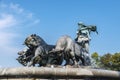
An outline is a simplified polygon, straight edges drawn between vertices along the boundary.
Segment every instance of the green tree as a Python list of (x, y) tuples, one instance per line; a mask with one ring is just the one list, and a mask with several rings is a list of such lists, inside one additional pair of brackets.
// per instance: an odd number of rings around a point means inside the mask
[[(97, 52), (95, 52), (91, 56), (93, 60), (93, 64), (94, 64), (93, 66), (95, 66), (95, 67), (100, 67), (100, 57), (99, 54)], [(95, 63), (95, 64), (94, 63)]]
[(99, 60), (99, 56), (97, 52), (94, 52), (91, 56), (94, 60), (98, 61)]
[(100, 60), (102, 65), (102, 68), (113, 70), (115, 70), (120, 71), (120, 53), (116, 53), (112, 54), (108, 53), (104, 55), (103, 55)]
[(108, 53), (101, 56), (98, 56), (100, 55), (96, 52), (94, 52), (91, 56), (95, 63), (95, 67), (101, 68), (104, 69), (115, 70), (120, 71), (120, 53), (116, 53), (112, 54)]
[(112, 54), (108, 53), (106, 54), (102, 56), (101, 55), (100, 61), (102, 65), (101, 67), (107, 69), (111, 69), (112, 63)]
[(120, 53), (116, 53), (112, 55), (112, 65), (111, 69), (114, 70), (120, 71)]

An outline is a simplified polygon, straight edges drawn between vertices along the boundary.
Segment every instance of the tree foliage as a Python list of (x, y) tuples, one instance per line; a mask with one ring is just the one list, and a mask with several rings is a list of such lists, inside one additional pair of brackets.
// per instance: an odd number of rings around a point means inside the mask
[(91, 55), (93, 62), (92, 63), (94, 67), (99, 67), (100, 59), (100, 57), (98, 53), (96, 52), (95, 52)]
[(120, 71), (120, 53), (116, 53), (112, 54), (108, 53), (101, 56), (98, 56), (100, 55), (96, 52), (91, 55), (92, 59), (96, 62), (96, 65), (100, 68), (112, 70), (115, 70)]
[(106, 54), (102, 56), (101, 55), (100, 61), (102, 65), (101, 67), (107, 69), (111, 69), (112, 64), (111, 60), (112, 62), (112, 54), (108, 53)]

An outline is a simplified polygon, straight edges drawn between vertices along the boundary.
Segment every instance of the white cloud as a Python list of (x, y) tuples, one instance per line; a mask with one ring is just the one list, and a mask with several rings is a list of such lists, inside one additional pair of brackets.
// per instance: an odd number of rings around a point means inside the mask
[(0, 14), (0, 18), (1, 16), (0, 21), (0, 29), (6, 28), (9, 27), (14, 26), (17, 22), (13, 15), (7, 14)]
[(0, 42), (0, 47), (3, 47), (5, 45), (10, 45), (11, 42), (13, 38), (14, 38), (18, 35), (12, 33), (2, 32), (0, 32), (0, 37), (1, 35), (0, 39), (1, 43)]
[(40, 22), (40, 20), (38, 19), (34, 21), (34, 24), (36, 24)]
[(27, 13), (27, 18), (32, 18), (33, 16), (32, 12), (31, 14), (30, 12), (28, 15)]
[(8, 6), (6, 4), (2, 3), (1, 5), (0, 3), (0, 8), (6, 8)]
[(22, 8), (20, 8), (19, 4), (15, 4), (11, 3), (10, 6), (10, 8), (18, 13), (21, 13), (25, 10)]
[(18, 35), (13, 33), (5, 32), (0, 32), (0, 37), (1, 35), (0, 39), (1, 43), (0, 44), (0, 50), (1, 48), (0, 53), (3, 54), (8, 54), (13, 53), (13, 54), (17, 52), (15, 51), (19, 51), (18, 50), (16, 46), (14, 46), (14, 40)]
[[(26, 10), (22, 8), (21, 7), (19, 4), (12, 4), (14, 3), (6, 4), (2, 3), (1, 5), (0, 3), (0, 13), (1, 11), (0, 16), (0, 42), (1, 40), (0, 47), (0, 53), (8, 54), (9, 53), (16, 53), (18, 50), (18, 48), (17, 48), (19, 45), (18, 46), (14, 45), (15, 41), (17, 42), (17, 40), (19, 37), (19, 35), (25, 35), (21, 33), (20, 32), (19, 34), (20, 28), (17, 27), (24, 27), (20, 29), (23, 29), (23, 28), (25, 29), (26, 24), (28, 28), (28, 25), (35, 25), (39, 23), (39, 19), (36, 19), (33, 15), (33, 13)], [(17, 31), (18, 28), (18, 33)], [(20, 44), (22, 44), (21, 42)]]
[[(4, 63), (2, 64), (0, 64), (2, 66), (7, 66), (5, 65), (12, 66), (8, 64), (16, 65), (14, 64), (14, 60), (16, 64), (16, 62), (15, 58), (17, 58), (17, 52), (21, 49), (23, 41), (22, 40), (27, 32), (28, 34), (30, 29), (30, 27), (34, 26), (39, 23), (40, 20), (35, 17), (32, 12), (28, 11), (23, 8), (18, 4), (8, 3), (10, 4), (0, 3), (0, 55), (1, 55), (0, 59), (0, 63)], [(5, 60), (7, 58), (10, 60)], [(22, 43), (19, 43), (20, 42)], [(5, 61), (7, 62), (4, 62)]]

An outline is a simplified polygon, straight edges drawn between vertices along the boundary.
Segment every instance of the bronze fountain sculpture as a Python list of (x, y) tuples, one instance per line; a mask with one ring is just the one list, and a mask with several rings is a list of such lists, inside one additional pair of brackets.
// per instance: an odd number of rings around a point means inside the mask
[(17, 59), (19, 63), (25, 66), (31, 67), (29, 66), (36, 66), (34, 65), (38, 64), (38, 66), (45, 66), (49, 64), (50, 65), (61, 65), (65, 60), (64, 64), (65, 62), (64, 66), (67, 65), (76, 65), (80, 66), (81, 65), (85, 66), (89, 66), (91, 65), (91, 61), (89, 53), (89, 43), (91, 39), (90, 36), (91, 32), (95, 32), (98, 33), (97, 31), (97, 27), (93, 25), (86, 25), (81, 22), (78, 23), (79, 29), (77, 31), (77, 36), (73, 41), (72, 38), (70, 36), (66, 35), (62, 36), (57, 40), (56, 45), (50, 45), (45, 42), (39, 35), (33, 34), (32, 34), (25, 39), (24, 43), (27, 47), (26, 49), (18, 52), (18, 56), (19, 55)]

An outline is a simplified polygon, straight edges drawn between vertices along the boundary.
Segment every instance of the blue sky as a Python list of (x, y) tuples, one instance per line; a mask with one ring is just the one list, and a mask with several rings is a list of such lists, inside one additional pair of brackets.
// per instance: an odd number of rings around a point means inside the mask
[(77, 23), (81, 21), (87, 25), (92, 25), (92, 24), (97, 26), (99, 34), (92, 33), (91, 37), (92, 39), (90, 43), (90, 53), (97, 52), (101, 55), (102, 55), (109, 52), (110, 53), (120, 52), (120, 35), (119, 37), (120, 31), (119, 33), (120, 27), (120, 1), (118, 0), (67, 0), (0, 0), (0, 42), (1, 40), (0, 47), (0, 66), (3, 67), (14, 67), (21, 66), (15, 59), (18, 57), (17, 52), (21, 50), (25, 47), (22, 44), (25, 38), (29, 35), (35, 33), (42, 37), (48, 44), (55, 44), (58, 38), (63, 35), (68, 35), (70, 36), (74, 39), (76, 35), (76, 31), (78, 27)]

